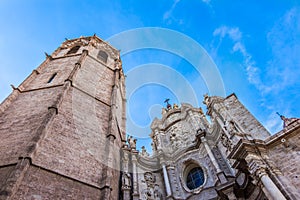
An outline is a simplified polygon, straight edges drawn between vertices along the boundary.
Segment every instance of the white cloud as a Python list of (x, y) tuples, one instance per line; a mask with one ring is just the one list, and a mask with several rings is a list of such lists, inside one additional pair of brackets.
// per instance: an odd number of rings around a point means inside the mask
[[(300, 97), (299, 91), (300, 85), (299, 79), (300, 75), (300, 61), (299, 57), (300, 47), (300, 8), (292, 8), (286, 12), (283, 16), (274, 23), (274, 25), (267, 34), (267, 39), (272, 51), (271, 59), (266, 61), (263, 66), (258, 67), (252, 56), (248, 51), (243, 41), (243, 35), (238, 27), (221, 26), (213, 31), (213, 36), (220, 39), (216, 50), (219, 48), (224, 38), (228, 38), (233, 42), (232, 47), (232, 53), (240, 53), (243, 57), (243, 62), (244, 68), (247, 74), (248, 81), (256, 87), (260, 93), (261, 97), (261, 105), (269, 112), (264, 123), (267, 128), (268, 129), (273, 132), (279, 131), (282, 127), (282, 122), (275, 113), (279, 111), (288, 117), (291, 116), (291, 111), (294, 107)], [(268, 106), (272, 104), (275, 106)]]
[(203, 3), (210, 4), (211, 0), (202, 0)]
[(279, 116), (276, 115), (272, 112), (267, 118), (266, 122), (265, 120), (265, 125), (267, 129), (273, 132), (277, 132), (281, 130), (283, 126), (283, 123), (280, 119), (279, 121)]
[(175, 0), (170, 9), (165, 12), (163, 16), (163, 19), (166, 20), (170, 19), (172, 17), (172, 13), (174, 10), (176, 6), (180, 1), (181, 0)]
[(177, 18), (179, 17), (174, 15), (174, 9), (175, 11), (177, 4), (182, 0), (175, 0), (171, 7), (170, 8), (170, 9), (165, 12), (163, 16), (163, 21), (167, 24), (169, 25), (175, 23), (179, 25), (183, 25), (184, 24), (184, 20), (181, 18)]
[(275, 23), (272, 29), (268, 32), (267, 37), (270, 46), (271, 46), (273, 57), (270, 61), (266, 72), (276, 80), (276, 84), (274, 85), (273, 89), (279, 92), (280, 91), (287, 87), (292, 86), (297, 83), (299, 83), (300, 69), (300, 61), (299, 57), (300, 47), (300, 8), (292, 8), (281, 18)]
[(234, 27), (222, 26), (218, 28), (217, 27), (213, 33), (214, 36), (218, 36), (222, 38), (222, 39), (226, 36), (227, 36), (234, 41), (237, 42), (240, 40), (241, 40), (242, 34), (239, 29), (240, 28)]
[(253, 84), (258, 88), (261, 89), (265, 87), (262, 84), (262, 82), (259, 77), (259, 69), (254, 65), (256, 65), (254, 60), (253, 60), (251, 55), (247, 50), (245, 46), (242, 41), (242, 33), (239, 29), (238, 27), (234, 27), (222, 26), (218, 28), (213, 32), (213, 36), (218, 37), (219, 37), (221, 42), (223, 40), (222, 39), (226, 37), (230, 38), (233, 42), (234, 43), (232, 48), (233, 52), (241, 53), (242, 57), (243, 55), (245, 69), (247, 73), (248, 79), (249, 82)]

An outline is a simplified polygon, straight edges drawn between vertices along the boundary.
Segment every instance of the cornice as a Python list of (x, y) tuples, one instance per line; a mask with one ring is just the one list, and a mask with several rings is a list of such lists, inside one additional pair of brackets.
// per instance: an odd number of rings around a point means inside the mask
[(284, 139), (290, 138), (297, 134), (299, 134), (300, 130), (300, 119), (298, 119), (282, 130), (275, 134), (271, 136), (270, 136), (265, 140), (266, 144), (269, 148), (280, 144), (284, 141), (281, 140)]
[(231, 152), (228, 156), (229, 159), (241, 160), (245, 159), (248, 155), (256, 155), (260, 156), (260, 154), (265, 154), (267, 150), (266, 149), (266, 145), (264, 141), (260, 140), (250, 140), (240, 139), (238, 143), (236, 144)]

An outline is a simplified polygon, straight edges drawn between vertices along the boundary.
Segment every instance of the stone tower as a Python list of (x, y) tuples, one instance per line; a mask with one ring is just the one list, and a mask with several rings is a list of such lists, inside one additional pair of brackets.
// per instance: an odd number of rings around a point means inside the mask
[(36, 69), (17, 87), (13, 87), (13, 92), (4, 100), (0, 106), (0, 199), (118, 199), (119, 193), (120, 169), (120, 148), (125, 139), (125, 99), (124, 76), (118, 50), (103, 41), (96, 36), (91, 36), (66, 41), (51, 55), (46, 54), (46, 60)]

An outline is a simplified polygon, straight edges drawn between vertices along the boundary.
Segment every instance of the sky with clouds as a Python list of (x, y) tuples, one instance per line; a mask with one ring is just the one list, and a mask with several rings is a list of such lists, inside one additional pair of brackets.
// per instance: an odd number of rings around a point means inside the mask
[[(113, 0), (109, 1), (99, 0), (82, 1), (76, 0), (56, 0), (46, 1), (30, 0), (26, 1), (6, 0), (0, 0), (0, 98), (1, 102), (11, 91), (10, 84), (17, 86), (45, 59), (44, 52), (52, 53), (66, 38), (74, 38), (96, 34), (101, 38), (105, 40), (124, 31), (146, 27), (157, 27), (169, 29), (185, 35), (202, 46), (215, 64), (222, 78), (227, 96), (234, 92), (240, 100), (268, 129), (273, 134), (281, 129), (282, 125), (276, 111), (288, 117), (300, 117), (300, 106), (298, 102), (300, 98), (300, 60), (299, 56), (300, 48), (300, 0), (255, 1), (251, 0), (236, 1), (216, 0), (146, 0), (142, 1), (134, 0)], [(128, 104), (130, 116), (138, 125), (148, 127), (153, 117), (159, 117), (159, 112), (165, 98), (171, 98), (170, 103), (180, 103), (178, 98), (185, 89), (177, 80), (183, 77), (188, 84), (195, 92), (198, 103), (192, 103), (204, 107), (201, 102), (203, 94), (210, 93), (204, 79), (186, 59), (170, 52), (159, 49), (142, 49), (122, 56), (124, 71), (129, 76), (137, 66), (146, 66), (150, 63), (156, 63), (167, 67), (172, 72), (163, 77), (174, 81), (173, 85), (177, 86), (179, 90), (173, 90), (157, 81), (151, 84), (141, 85), (130, 97)], [(149, 72), (142, 76), (155, 76), (155, 72)], [(135, 80), (131, 76), (128, 80)]]

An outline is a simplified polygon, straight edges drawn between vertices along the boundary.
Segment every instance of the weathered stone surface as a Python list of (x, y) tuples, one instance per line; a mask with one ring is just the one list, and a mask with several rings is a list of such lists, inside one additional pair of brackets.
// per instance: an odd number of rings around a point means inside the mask
[[(120, 165), (120, 149), (125, 137), (125, 99), (124, 78), (120, 67), (116, 70), (115, 60), (119, 58), (118, 52), (95, 36), (67, 41), (42, 63), (14, 92), (0, 107), (0, 137), (1, 141), (0, 150), (0, 173), (1, 199), (11, 198), (18, 199), (117, 199), (119, 195)], [(19, 166), (20, 158), (25, 160), (30, 164), (20, 172), (13, 166)], [(97, 57), (99, 50), (107, 52), (108, 56), (106, 64)], [(72, 54), (68, 53), (71, 48), (78, 45), (80, 49)]]
[(27, 171), (25, 176), (21, 184), (13, 197), (15, 199), (20, 199), (24, 200), (33, 199), (98, 199), (101, 193), (101, 189), (96, 188), (61, 175), (62, 174), (56, 174), (41, 168), (35, 166), (31, 166)]

